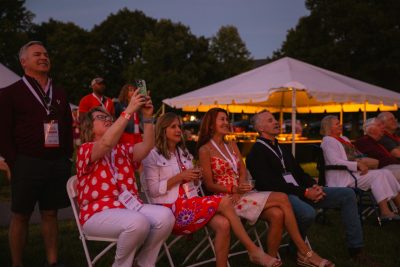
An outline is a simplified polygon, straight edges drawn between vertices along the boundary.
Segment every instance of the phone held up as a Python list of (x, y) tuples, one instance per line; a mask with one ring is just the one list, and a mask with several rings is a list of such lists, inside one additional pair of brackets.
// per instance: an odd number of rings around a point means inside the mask
[(136, 86), (139, 90), (139, 93), (143, 95), (147, 96), (147, 89), (145, 80), (141, 79), (137, 79), (136, 81), (135, 79)]

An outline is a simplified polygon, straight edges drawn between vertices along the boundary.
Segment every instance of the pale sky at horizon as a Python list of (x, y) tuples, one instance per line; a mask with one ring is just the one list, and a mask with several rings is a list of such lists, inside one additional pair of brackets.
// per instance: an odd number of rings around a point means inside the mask
[(51, 18), (65, 22), (72, 22), (87, 30), (92, 29), (94, 25), (99, 24), (106, 19), (108, 15), (126, 7), (131, 10), (141, 10), (148, 16), (156, 19), (165, 18), (170, 19), (174, 22), (180, 22), (190, 28), (191, 32), (197, 36), (211, 37), (216, 34), (221, 26), (232, 25), (236, 26), (242, 39), (245, 43), (253, 58), (260, 59), (271, 56), (273, 51), (279, 49), (286, 36), (288, 30), (296, 26), (300, 18), (309, 14), (303, 0), (115, 0), (111, 1), (107, 0), (26, 0), (26, 8), (35, 14), (34, 22), (39, 23), (47, 21)]

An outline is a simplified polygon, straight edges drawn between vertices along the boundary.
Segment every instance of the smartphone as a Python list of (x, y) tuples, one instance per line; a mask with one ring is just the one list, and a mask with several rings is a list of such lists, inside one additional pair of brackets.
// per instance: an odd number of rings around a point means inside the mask
[(145, 80), (141, 79), (137, 79), (139, 80), (135, 80), (136, 86), (139, 90), (139, 93), (143, 95), (147, 96), (147, 89)]

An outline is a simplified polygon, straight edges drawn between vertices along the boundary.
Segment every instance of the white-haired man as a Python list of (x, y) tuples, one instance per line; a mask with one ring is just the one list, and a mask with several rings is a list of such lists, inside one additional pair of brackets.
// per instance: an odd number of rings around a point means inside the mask
[(366, 121), (364, 125), (364, 129), (365, 135), (359, 138), (355, 143), (358, 150), (369, 157), (377, 159), (379, 162), (378, 168), (389, 169), (400, 183), (400, 160), (392, 154), (380, 143), (380, 141), (384, 135), (384, 125), (382, 120), (375, 118), (371, 118)]
[(392, 155), (397, 158), (400, 158), (400, 136), (396, 135), (396, 131), (398, 128), (398, 122), (396, 117), (390, 112), (382, 112), (376, 117), (383, 123), (384, 131), (382, 138), (378, 142), (383, 145), (391, 154)]
[(246, 165), (252, 176), (256, 181), (255, 188), (260, 191), (270, 191), (283, 192), (287, 194), (292, 205), (302, 237), (305, 237), (308, 229), (315, 220), (316, 212), (315, 208), (337, 208), (341, 210), (342, 218), (346, 232), (348, 250), (350, 255), (355, 262), (365, 265), (370, 264), (369, 266), (381, 266), (361, 251), (364, 245), (361, 223), (358, 217), (356, 197), (354, 192), (351, 188), (331, 187), (322, 187), (317, 185), (315, 180), (305, 173), (293, 156), (291, 152), (277, 142), (276, 137), (280, 132), (279, 128), (279, 124), (270, 111), (263, 111), (253, 116), (253, 126), (260, 135), (246, 159)]

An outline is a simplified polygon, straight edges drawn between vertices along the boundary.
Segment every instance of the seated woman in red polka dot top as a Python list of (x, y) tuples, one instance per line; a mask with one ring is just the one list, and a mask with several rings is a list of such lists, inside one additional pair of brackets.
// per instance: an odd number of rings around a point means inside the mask
[[(78, 182), (77, 188), (78, 192), (78, 202), (80, 209), (80, 221), (83, 226), (83, 231), (89, 235), (98, 235), (118, 239), (116, 253), (113, 267), (120, 266), (132, 266), (135, 259), (135, 266), (154, 266), (161, 246), (170, 233), (174, 224), (174, 217), (170, 210), (166, 207), (144, 204), (139, 196), (134, 173), (134, 162), (139, 162), (147, 155), (154, 145), (154, 127), (152, 121), (153, 108), (150, 97), (141, 95), (137, 90), (132, 97), (127, 108), (115, 122), (110, 114), (101, 107), (94, 108), (85, 114), (81, 122), (81, 138), (83, 143), (78, 152), (76, 162)], [(138, 111), (142, 112), (144, 125), (144, 133), (143, 142), (135, 145), (131, 144), (117, 144), (129, 120), (132, 113)], [(141, 246), (140, 253), (135, 257), (136, 252)]]

